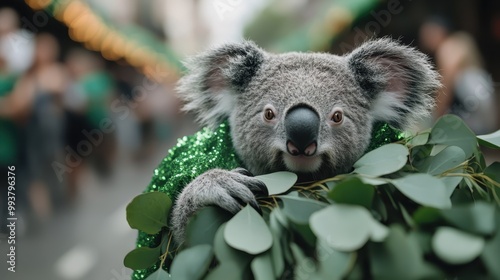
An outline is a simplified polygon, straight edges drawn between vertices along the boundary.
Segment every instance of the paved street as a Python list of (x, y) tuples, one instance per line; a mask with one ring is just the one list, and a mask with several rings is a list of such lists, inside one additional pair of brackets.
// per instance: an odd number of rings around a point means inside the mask
[[(125, 159), (118, 160), (116, 171), (114, 176), (105, 182), (98, 179), (91, 173), (86, 173), (78, 200), (73, 207), (69, 207), (62, 213), (57, 213), (45, 224), (40, 227), (37, 232), (22, 236), (18, 234), (16, 244), (16, 254), (17, 260), (15, 273), (8, 272), (6, 263), (7, 245), (6, 240), (0, 240), (1, 263), (0, 268), (0, 280), (23, 280), (30, 279), (53, 280), (126, 280), (130, 279), (131, 270), (123, 267), (123, 259), (127, 252), (134, 248), (137, 231), (130, 229), (126, 221), (125, 212), (126, 205), (133, 197), (141, 192), (148, 183), (155, 167), (160, 161), (174, 142), (162, 145), (148, 160), (137, 164)], [(179, 132), (180, 135), (191, 132)]]

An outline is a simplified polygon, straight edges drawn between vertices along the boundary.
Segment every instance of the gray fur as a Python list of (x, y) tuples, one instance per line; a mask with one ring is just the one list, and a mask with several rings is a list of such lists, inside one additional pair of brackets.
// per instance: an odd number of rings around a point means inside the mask
[[(194, 58), (187, 63), (188, 73), (181, 79), (179, 87), (180, 96), (186, 103), (185, 110), (194, 112), (202, 124), (213, 127), (225, 119), (229, 118), (232, 139), (237, 153), (248, 170), (256, 175), (285, 170), (297, 173), (302, 180), (318, 180), (350, 171), (354, 162), (361, 157), (369, 144), (372, 126), (375, 121), (386, 121), (398, 128), (404, 129), (431, 112), (435, 92), (440, 88), (439, 77), (425, 55), (412, 48), (400, 44), (390, 39), (385, 38), (366, 42), (348, 55), (340, 56), (323, 53), (296, 53), (274, 54), (267, 53), (252, 43), (231, 44), (210, 50)], [(173, 211), (172, 226), (177, 241), (181, 242), (187, 220), (198, 208), (211, 204), (216, 204), (233, 213), (240, 210), (234, 196), (245, 202), (255, 202), (248, 188), (255, 185), (255, 178), (238, 174), (236, 184), (234, 171), (211, 170), (201, 175), (186, 187), (177, 200)], [(283, 122), (286, 111), (299, 104), (304, 104), (314, 109), (320, 116), (320, 126), (317, 155), (311, 162), (297, 161), (286, 153), (286, 138)], [(331, 125), (329, 115), (334, 108), (342, 108), (345, 118), (341, 125)], [(264, 121), (263, 115), (266, 105), (276, 109), (276, 119), (271, 123)]]

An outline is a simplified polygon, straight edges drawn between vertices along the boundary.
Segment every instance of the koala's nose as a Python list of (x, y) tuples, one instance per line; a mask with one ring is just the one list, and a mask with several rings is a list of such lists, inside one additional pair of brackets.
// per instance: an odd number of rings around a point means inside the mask
[(317, 146), (317, 142), (320, 120), (318, 114), (310, 108), (306, 106), (299, 106), (291, 109), (285, 117), (285, 127), (287, 139), (287, 149), (288, 153), (295, 156), (300, 155), (313, 156), (316, 152)]

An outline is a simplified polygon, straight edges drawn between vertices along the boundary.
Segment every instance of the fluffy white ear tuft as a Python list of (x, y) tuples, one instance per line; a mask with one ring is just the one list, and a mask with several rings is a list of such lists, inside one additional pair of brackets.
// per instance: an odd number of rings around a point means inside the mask
[(238, 44), (228, 44), (205, 52), (192, 58), (186, 63), (187, 73), (179, 82), (178, 88), (179, 96), (186, 104), (183, 109), (195, 113), (198, 121), (203, 125), (213, 128), (223, 121), (228, 118), (235, 106), (234, 107), (238, 94), (242, 94), (255, 74), (259, 70), (260, 66), (264, 59), (264, 52), (253, 43), (248, 41)]
[(364, 95), (372, 104), (372, 112), (374, 120), (387, 122), (397, 128), (406, 129), (414, 123), (430, 114), (434, 106), (434, 95), (441, 86), (439, 79), (439, 75), (434, 69), (425, 55), (413, 48), (401, 45), (397, 42), (387, 38), (383, 38), (366, 42), (347, 56), (349, 66)]

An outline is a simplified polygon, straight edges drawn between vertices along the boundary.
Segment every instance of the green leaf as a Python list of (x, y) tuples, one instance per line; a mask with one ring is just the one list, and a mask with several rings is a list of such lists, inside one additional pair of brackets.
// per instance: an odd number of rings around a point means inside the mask
[(483, 146), (494, 149), (500, 149), (500, 130), (490, 134), (477, 136), (479, 143), (480, 144)]
[(227, 262), (222, 263), (214, 269), (210, 271), (208, 275), (203, 279), (205, 280), (212, 280), (231, 279), (238, 280), (243, 278), (244, 273), (240, 266), (231, 261), (227, 261)]
[(282, 200), (283, 204), (283, 212), (288, 219), (297, 224), (302, 224), (304, 225), (309, 223), (309, 219), (312, 214), (317, 211), (322, 209), (328, 205), (328, 204), (317, 201), (310, 199), (299, 197), (283, 196), (278, 197)]
[(435, 269), (424, 262), (423, 255), (416, 238), (405, 234), (404, 230), (399, 226), (391, 226), (389, 235), (383, 243), (371, 243), (369, 247), (369, 251), (371, 263), (371, 269), (374, 279), (436, 279), (440, 279), (439, 274)]
[(196, 280), (201, 279), (205, 275), (208, 268), (212, 260), (213, 254), (212, 250), (212, 246), (206, 244), (202, 244), (187, 249), (180, 252), (174, 259), (170, 270), (172, 279), (183, 279)]
[(161, 247), (159, 246), (154, 248), (144, 247), (140, 247), (133, 250), (126, 255), (124, 259), (124, 266), (130, 268), (134, 270), (141, 269), (145, 269), (150, 267), (157, 263), (161, 254)]
[(333, 204), (311, 215), (310, 220), (310, 227), (317, 237), (323, 239), (333, 248), (340, 251), (353, 251), (359, 249), (367, 242), (370, 237), (377, 241), (383, 240), (387, 234), (387, 228), (376, 221), (373, 218), (367, 209), (359, 206), (339, 204)]
[(487, 242), (481, 255), (481, 258), (492, 276), (493, 276), (493, 279), (500, 279), (500, 267), (499, 263), (500, 257), (500, 219), (498, 219), (499, 223), (499, 227), (496, 232), (496, 234), (489, 240)]
[(363, 183), (374, 186), (378, 186), (386, 184), (388, 184), (388, 180), (384, 178), (369, 178), (361, 176), (359, 177)]
[(466, 160), (465, 154), (461, 148), (454, 146), (449, 146), (434, 156), (430, 156), (426, 158), (419, 162), (416, 166), (419, 171), (433, 175), (439, 175), (446, 171), (447, 171), (458, 166)]
[(269, 253), (265, 253), (254, 258), (254, 259), (251, 264), (251, 269), (255, 278), (255, 280), (263, 280), (274, 279), (274, 272), (273, 265), (270, 254)]
[[(498, 183), (500, 183), (500, 162), (494, 162), (484, 170), (484, 174), (493, 180)], [(492, 185), (492, 191), (494, 191), (496, 193), (497, 197), (500, 197), (500, 187)]]
[(230, 220), (227, 223), (224, 232), (224, 240), (233, 248), (255, 255), (259, 254), (267, 250), (272, 246), (273, 240), (272, 235), (266, 223), (263, 219), (251, 206), (247, 205)]
[(477, 149), (477, 140), (475, 135), (465, 124), (460, 118), (454, 115), (445, 115), (438, 120), (432, 129), (431, 132), (430, 138), (428, 143), (433, 144), (440, 144), (450, 146), (459, 146), (464, 152), (467, 159), (472, 155), (474, 150)]
[(315, 261), (311, 258), (305, 255), (301, 247), (300, 247), (295, 243), (290, 243), (290, 248), (293, 255), (295, 261), (294, 274), (294, 279), (318, 279), (317, 272), (317, 267)]
[(273, 195), (284, 193), (293, 187), (297, 180), (297, 175), (291, 172), (281, 171), (282, 172), (277, 172), (269, 174), (257, 176), (254, 177), (265, 183), (268, 190), (270, 196)]
[(434, 208), (428, 207), (420, 207), (414, 212), (413, 216), (413, 220), (419, 225), (426, 225), (433, 224), (441, 220), (440, 210)]
[(373, 186), (364, 183), (358, 178), (354, 177), (345, 180), (338, 184), (328, 193), (328, 197), (334, 201), (338, 203), (350, 204), (363, 206), (369, 209), (371, 208), (373, 198), (375, 190)]
[(186, 243), (187, 247), (190, 247), (202, 244), (213, 244), (214, 238), (217, 231), (220, 226), (227, 221), (233, 216), (228, 212), (219, 207), (212, 206), (208, 206), (198, 211), (190, 220), (187, 227), (186, 234)]
[(439, 179), (427, 174), (413, 174), (399, 179), (393, 180), (392, 183), (399, 191), (412, 200), (422, 205), (442, 209), (451, 207), (451, 201), (445, 186)]
[(485, 169), (484, 172), (485, 175), (497, 182), (500, 183), (500, 162), (494, 162)]
[(131, 228), (140, 230), (148, 234), (155, 234), (159, 232), (163, 226), (167, 226), (167, 219), (171, 206), (171, 201), (167, 194), (159, 192), (149, 192), (137, 196), (127, 205), (126, 212), (127, 220)]
[[(459, 176), (443, 176), (445, 177), (440, 177), (439, 179), (443, 184), (445, 186), (448, 197), (451, 197), (458, 186), (463, 179), (463, 177)], [(459, 174), (464, 173), (464, 169), (463, 168), (461, 169), (457, 169), (457, 170), (453, 172)]]
[(436, 255), (442, 260), (450, 264), (464, 264), (470, 262), (480, 255), (484, 247), (485, 243), (483, 238), (475, 235), (469, 234), (451, 227), (439, 227), (437, 230), (432, 239), (432, 247)]
[(320, 279), (327, 279), (332, 280), (339, 279), (343, 279), (345, 275), (349, 272), (349, 270), (351, 263), (354, 263), (355, 254), (351, 253), (340, 252), (331, 248), (323, 239), (318, 239), (316, 247), (316, 253), (319, 264), (318, 267), (318, 276), (320, 276)]
[(273, 265), (274, 266), (275, 278), (279, 278), (283, 273), (285, 266), (284, 257), (281, 243), (284, 239), (283, 232), (284, 230), (279, 221), (279, 209), (275, 208), (271, 212), (269, 220), (269, 224), (273, 237), (274, 242), (271, 248), (271, 253)]
[(463, 180), (461, 183), (465, 185), (464, 186), (459, 186), (454, 192), (451, 198), (453, 207), (463, 204), (467, 204), (472, 203), (475, 201), (470, 190), (465, 184)]
[(495, 205), (480, 201), (475, 203), (466, 205), (460, 205), (447, 210), (442, 210), (441, 213), (442, 217), (451, 224), (462, 230), (473, 233), (480, 234), (489, 235), (493, 233), (495, 229)]
[(408, 143), (411, 147), (420, 146), (427, 144), (428, 141), (430, 136), (430, 132), (423, 132), (421, 133), (420, 133), (411, 138), (411, 139)]
[(172, 279), (170, 275), (166, 271), (162, 269), (158, 269), (146, 278), (146, 280), (165, 280)]
[(223, 224), (223, 225), (219, 227), (215, 236), (214, 243), (214, 252), (216, 257), (219, 261), (221, 263), (231, 262), (234, 265), (238, 267), (241, 273), (245, 267), (251, 262), (252, 256), (241, 251), (235, 249), (229, 246), (226, 242), (224, 238), (224, 233), (226, 225), (227, 224)]
[(408, 148), (404, 146), (399, 144), (387, 144), (376, 149), (366, 154), (359, 159), (354, 165), (355, 170), (353, 172), (360, 174), (371, 176), (375, 177), (393, 173), (401, 169), (407, 162), (408, 157), (409, 153)]

